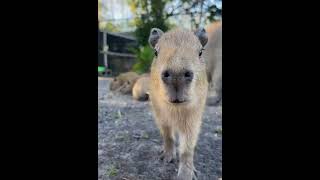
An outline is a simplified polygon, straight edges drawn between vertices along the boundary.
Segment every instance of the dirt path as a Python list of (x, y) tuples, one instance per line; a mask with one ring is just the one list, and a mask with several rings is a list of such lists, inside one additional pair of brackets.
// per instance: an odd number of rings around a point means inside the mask
[[(161, 148), (162, 142), (159, 132), (154, 122), (152, 114), (149, 106), (149, 102), (140, 102), (133, 100), (131, 96), (127, 96), (113, 93), (108, 90), (108, 79), (99, 78), (99, 95), (98, 99), (99, 105), (99, 113), (98, 118), (99, 128), (98, 132), (99, 180), (170, 180), (176, 176), (178, 166), (177, 162), (173, 163), (165, 163), (159, 160), (159, 153)], [(221, 126), (221, 108), (215, 107), (206, 107), (205, 113), (203, 119), (203, 123), (195, 154), (195, 168), (199, 171), (198, 180), (217, 180), (221, 177), (222, 171), (222, 160), (221, 151), (222, 147)]]

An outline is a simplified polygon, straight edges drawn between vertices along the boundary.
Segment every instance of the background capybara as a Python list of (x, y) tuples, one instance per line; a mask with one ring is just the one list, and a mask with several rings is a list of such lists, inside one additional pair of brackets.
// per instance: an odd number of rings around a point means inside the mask
[(150, 79), (149, 74), (145, 74), (139, 78), (134, 85), (132, 90), (132, 94), (134, 99), (140, 101), (147, 101), (149, 98), (149, 91)]

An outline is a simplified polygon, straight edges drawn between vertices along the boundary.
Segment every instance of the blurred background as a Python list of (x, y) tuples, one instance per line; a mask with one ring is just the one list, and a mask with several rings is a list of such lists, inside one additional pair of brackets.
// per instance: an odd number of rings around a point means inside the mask
[(99, 76), (112, 77), (124, 72), (130, 71), (134, 71), (140, 74), (148, 72), (150, 66), (153, 58), (153, 51), (148, 44), (148, 38), (151, 27), (157, 27), (165, 31), (179, 26), (190, 30), (194, 30), (200, 26), (205, 27), (212, 22), (221, 20), (222, 10), (222, 0), (146, 0), (98, 0), (98, 19), (99, 23), (98, 34), (98, 72)]

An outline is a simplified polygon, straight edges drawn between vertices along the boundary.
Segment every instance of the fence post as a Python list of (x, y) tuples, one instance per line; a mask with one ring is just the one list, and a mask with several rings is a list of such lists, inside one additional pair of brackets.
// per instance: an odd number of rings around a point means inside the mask
[(107, 36), (107, 31), (106, 31), (104, 32), (103, 33), (103, 47), (104, 59), (104, 63), (107, 70), (109, 68), (108, 65), (107, 53), (108, 51)]

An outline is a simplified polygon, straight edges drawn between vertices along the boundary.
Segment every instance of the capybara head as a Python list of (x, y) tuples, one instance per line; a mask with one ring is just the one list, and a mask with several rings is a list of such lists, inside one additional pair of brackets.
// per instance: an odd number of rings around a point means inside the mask
[[(113, 91), (118, 91), (124, 88), (125, 88), (123, 91), (127, 88), (131, 88), (128, 92), (131, 92), (131, 90), (134, 83), (139, 76), (137, 73), (133, 72), (125, 72), (127, 73), (122, 73), (113, 79), (111, 83), (110, 84), (110, 90)], [(128, 81), (130, 86), (128, 87)]]
[(113, 91), (117, 89), (121, 86), (123, 85), (123, 80), (121, 78), (117, 77), (113, 78), (113, 79), (110, 84), (110, 90)]
[(194, 32), (186, 30), (177, 29), (164, 33), (159, 28), (153, 28), (150, 33), (149, 42), (155, 52), (155, 56), (151, 68), (151, 76), (154, 90), (157, 91), (157, 95), (163, 100), (172, 105), (178, 105), (186, 104), (197, 101), (198, 92), (202, 92), (197, 89), (205, 86), (207, 82), (205, 61), (202, 57), (202, 52), (208, 40), (206, 32), (203, 28), (200, 28)]

